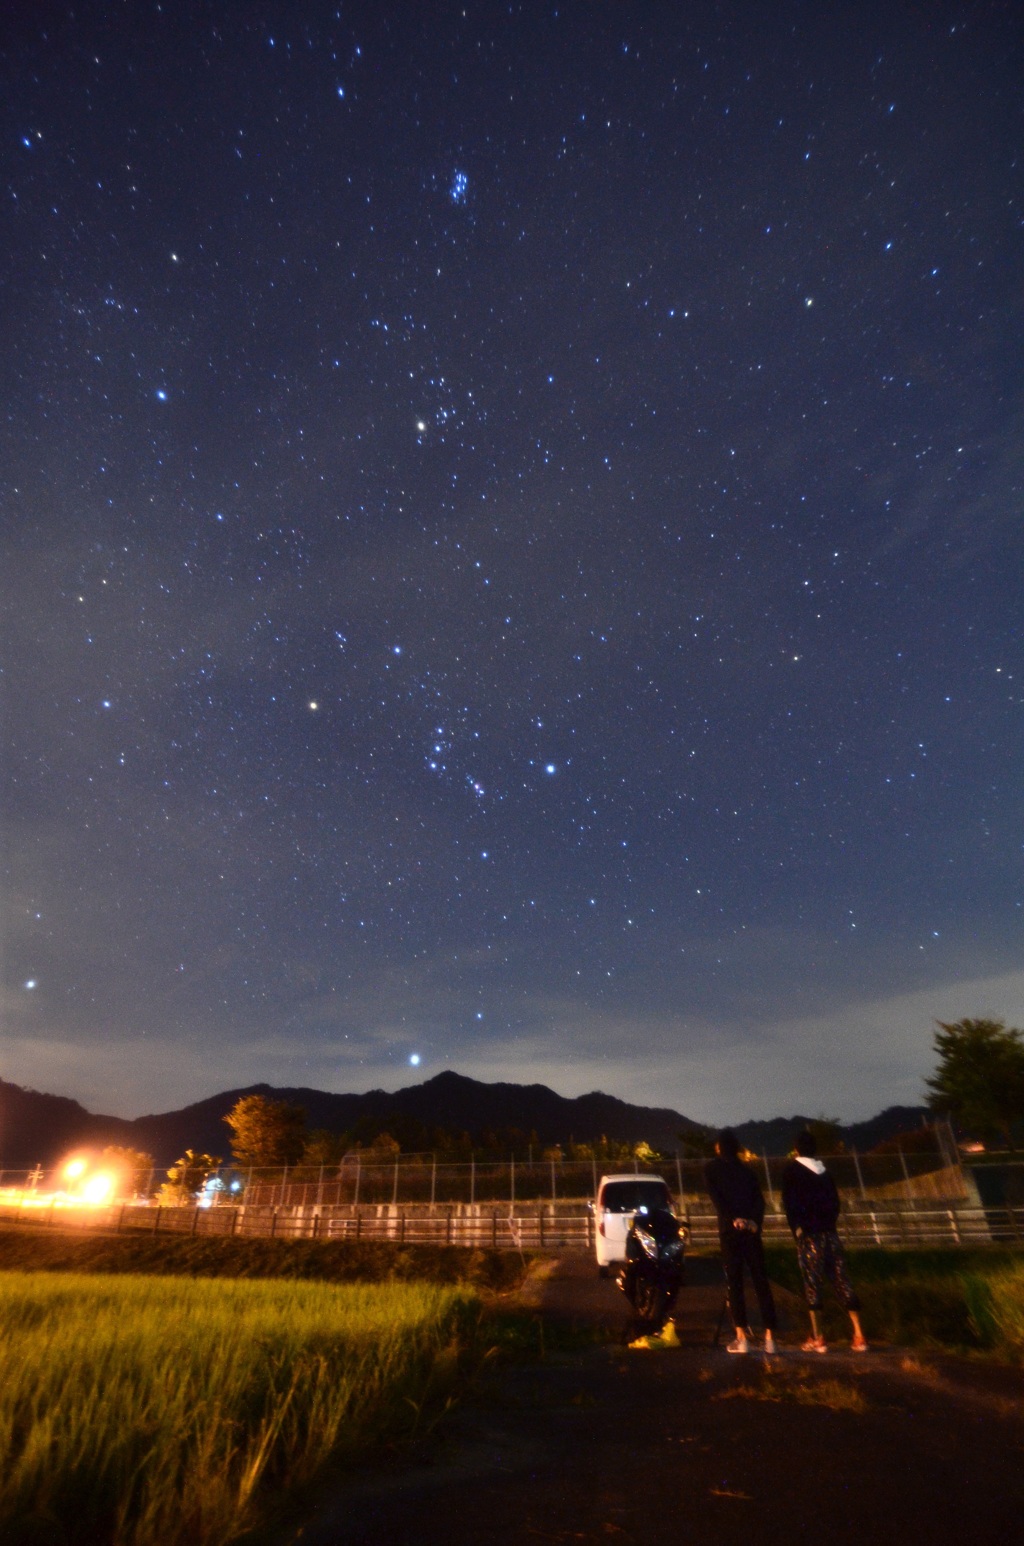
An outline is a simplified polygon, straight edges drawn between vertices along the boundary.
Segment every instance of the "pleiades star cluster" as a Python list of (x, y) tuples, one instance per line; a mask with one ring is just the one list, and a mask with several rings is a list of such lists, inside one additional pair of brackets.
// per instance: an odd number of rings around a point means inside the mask
[(813, 1108), (852, 1118), (921, 1094), (934, 1016), (1024, 1013), (1022, 934), (1022, 44), (1019, 9), (997, 4), (549, 3), (86, 3), (11, 7), (1, 26), (2, 380), (3, 1076), (131, 1115), (255, 1080), (347, 1090), (407, 1083), (443, 1069), (673, 1105), (707, 1121)]

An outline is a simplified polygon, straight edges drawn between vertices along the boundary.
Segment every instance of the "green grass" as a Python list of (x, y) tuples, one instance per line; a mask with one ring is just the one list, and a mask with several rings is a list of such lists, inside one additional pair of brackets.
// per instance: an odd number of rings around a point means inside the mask
[[(863, 1303), (863, 1320), (867, 1336), (903, 1345), (985, 1353), (1008, 1362), (1024, 1363), (1024, 1263), (1019, 1252), (990, 1247), (955, 1249), (853, 1249), (847, 1252), (851, 1275)], [(795, 1252), (778, 1246), (766, 1247), (770, 1273), (775, 1281), (803, 1296)], [(825, 1328), (828, 1336), (839, 1337), (848, 1332), (848, 1322), (826, 1291)]]
[(221, 1546), (260, 1522), (275, 1496), (308, 1483), (328, 1462), (354, 1454), (383, 1439), (412, 1432), (442, 1410), (457, 1377), (460, 1353), (475, 1337), (480, 1303), (469, 1288), (434, 1284), (333, 1285), (320, 1283), (0, 1272), (0, 1458), (0, 1538), (6, 1543), (41, 1539), (122, 1546)]
[(481, 1248), (374, 1241), (315, 1241), (260, 1238), (174, 1235), (65, 1233), (16, 1226), (0, 1229), (0, 1270), (121, 1273), (229, 1277), (272, 1277), (340, 1282), (426, 1281), (438, 1283), (468, 1283), (487, 1291), (506, 1291), (518, 1286), (525, 1274), (525, 1261), (518, 1253)]

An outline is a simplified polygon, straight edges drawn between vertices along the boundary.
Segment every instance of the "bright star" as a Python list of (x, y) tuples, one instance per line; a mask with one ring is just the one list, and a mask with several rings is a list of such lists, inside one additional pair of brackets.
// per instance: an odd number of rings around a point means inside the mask
[(312, 711), (317, 711), (319, 707), (319, 703), (315, 700), (311, 700), (308, 705), (309, 709)]
[(35, 989), (37, 985), (37, 980), (31, 978), (25, 981), (24, 986), (25, 989), (30, 991)]
[(551, 775), (555, 774), (557, 770), (555, 763), (548, 763), (545, 767), (546, 774)]
[(156, 390), (155, 395), (159, 401), (164, 402), (168, 401), (168, 392), (164, 389), (160, 388)]
[(417, 1053), (412, 1053), (408, 1060), (411, 1066), (419, 1066), (421, 1061), (421, 1056)]

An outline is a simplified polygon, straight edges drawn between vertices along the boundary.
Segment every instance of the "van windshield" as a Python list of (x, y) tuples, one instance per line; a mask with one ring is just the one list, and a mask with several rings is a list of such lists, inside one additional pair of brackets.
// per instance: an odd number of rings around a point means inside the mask
[(613, 1213), (634, 1213), (640, 1208), (668, 1207), (670, 1203), (668, 1190), (664, 1181), (639, 1179), (607, 1183), (601, 1194), (601, 1209)]

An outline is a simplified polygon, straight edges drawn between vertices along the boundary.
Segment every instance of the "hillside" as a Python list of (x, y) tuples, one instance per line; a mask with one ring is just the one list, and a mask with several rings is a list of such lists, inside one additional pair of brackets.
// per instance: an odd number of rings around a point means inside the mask
[[(672, 1153), (689, 1138), (699, 1144), (709, 1131), (672, 1108), (637, 1106), (598, 1091), (570, 1099), (541, 1084), (484, 1083), (448, 1070), (420, 1084), (394, 1092), (375, 1090), (362, 1094), (333, 1093), (302, 1087), (277, 1087), (261, 1084), (225, 1091), (181, 1109), (127, 1120), (90, 1113), (75, 1100), (25, 1089), (0, 1080), (0, 1165), (7, 1169), (26, 1169), (36, 1164), (50, 1165), (74, 1147), (124, 1144), (152, 1153), (160, 1166), (170, 1165), (187, 1147), (229, 1157), (229, 1134), (223, 1119), (241, 1096), (255, 1093), (303, 1107), (309, 1128), (342, 1133), (361, 1127), (400, 1126), (402, 1122), (466, 1133), (483, 1147), (487, 1135), (511, 1129), (536, 1136), (541, 1145), (601, 1138), (630, 1143), (644, 1141)], [(841, 1128), (846, 1143), (863, 1150), (895, 1133), (919, 1126), (924, 1107), (892, 1107), (871, 1120)], [(759, 1152), (785, 1153), (806, 1117), (795, 1117), (739, 1124), (736, 1129), (743, 1142)]]

